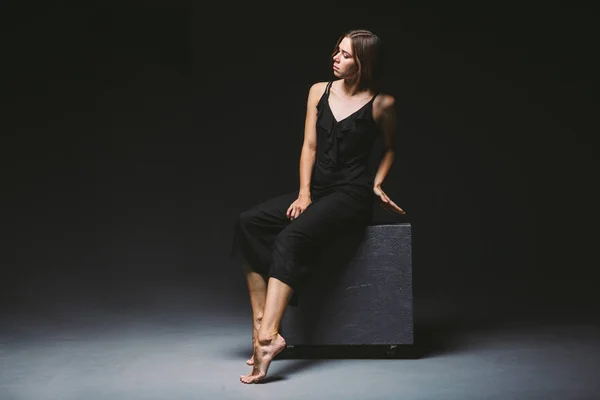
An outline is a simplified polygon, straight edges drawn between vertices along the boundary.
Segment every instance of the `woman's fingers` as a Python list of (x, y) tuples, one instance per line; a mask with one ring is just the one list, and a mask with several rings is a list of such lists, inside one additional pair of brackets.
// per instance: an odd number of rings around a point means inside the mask
[(394, 213), (403, 214), (407, 214), (394, 202), (393, 202), (381, 188), (375, 188), (374, 191), (375, 193), (379, 198), (381, 202), (380, 205), (387, 211)]
[(294, 202), (288, 209), (286, 213), (287, 217), (292, 220), (295, 219), (303, 213), (308, 207), (311, 203), (310, 203), (304, 207), (301, 206), (296, 204), (296, 202)]
[(294, 206), (290, 214), (290, 219), (295, 219), (299, 217), (304, 211), (300, 206)]
[(401, 208), (396, 205), (392, 205), (394, 206), (390, 206), (392, 207), (392, 211), (399, 214), (406, 214)]
[(294, 219), (297, 217), (297, 206), (293, 205), (292, 206), (289, 214), (289, 218), (293, 220)]
[(381, 205), (380, 206), (385, 210), (389, 212), (392, 212), (392, 207), (388, 204), (384, 202), (383, 202), (379, 204)]
[(384, 193), (382, 191), (382, 201), (387, 205), (391, 207), (395, 212), (404, 213), (404, 211), (393, 201)]
[(380, 190), (380, 195), (379, 195), (381, 200), (385, 203), (390, 203), (391, 200), (390, 199), (383, 190)]
[(394, 214), (398, 212), (390, 205), (386, 203), (383, 203), (382, 206), (385, 210), (389, 212)]
[(401, 213), (404, 213), (404, 211), (394, 202), (390, 199), (389, 200), (389, 204), (397, 211)]
[(394, 204), (386, 203), (381, 203), (382, 208), (389, 212), (399, 214), (406, 214), (400, 207)]
[(296, 207), (297, 209), (296, 201), (294, 201), (290, 206), (288, 209), (286, 214), (288, 218), (294, 218), (296, 217), (295, 213)]

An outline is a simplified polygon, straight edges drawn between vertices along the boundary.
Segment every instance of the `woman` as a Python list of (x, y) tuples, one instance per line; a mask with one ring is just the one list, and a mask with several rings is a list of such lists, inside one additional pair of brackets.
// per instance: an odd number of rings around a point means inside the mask
[[(337, 41), (332, 58), (332, 67), (336, 80), (316, 83), (309, 90), (305, 123), (304, 139), (300, 160), (300, 190), (278, 196), (241, 213), (235, 227), (233, 254), (240, 256), (246, 275), (253, 314), (253, 356), (246, 363), (253, 366), (252, 372), (239, 378), (244, 383), (257, 383), (265, 378), (271, 361), (287, 344), (279, 332), (279, 326), (285, 310), (292, 297), (302, 285), (311, 261), (310, 256), (327, 244), (327, 240), (350, 229), (367, 225), (372, 215), (373, 200), (377, 198), (381, 205), (390, 212), (401, 214), (406, 213), (384, 193), (381, 186), (393, 163), (396, 127), (395, 99), (390, 95), (378, 93), (376, 84), (379, 73), (380, 42), (377, 36), (366, 30), (353, 30), (342, 35)], [(374, 178), (368, 170), (368, 161), (374, 142), (381, 134), (384, 146), (384, 151)]]

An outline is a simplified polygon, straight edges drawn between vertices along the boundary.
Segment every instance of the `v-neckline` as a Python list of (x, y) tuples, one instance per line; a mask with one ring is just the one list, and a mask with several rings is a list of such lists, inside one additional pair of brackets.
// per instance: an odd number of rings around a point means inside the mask
[(373, 101), (377, 94), (373, 95), (369, 101), (364, 104), (359, 108), (355, 111), (340, 120), (338, 120), (336, 116), (335, 116), (329, 103), (330, 93), (330, 89), (328, 90), (326, 101), (327, 105), (335, 123), (338, 124), (348, 119), (363, 109), (369, 104)]

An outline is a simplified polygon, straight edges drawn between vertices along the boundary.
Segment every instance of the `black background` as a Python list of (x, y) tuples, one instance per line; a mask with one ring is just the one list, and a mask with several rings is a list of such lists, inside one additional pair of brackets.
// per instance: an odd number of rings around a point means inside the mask
[[(598, 101), (594, 10), (549, 3), (544, 8), (479, 5), (448, 6), (436, 9), (373, 3), (367, 6), (309, 4), (263, 6), (150, 1), (146, 2), (24, 4), (6, 7), (2, 15), (3, 82), (2, 187), (2, 310), (11, 312), (78, 303), (120, 307), (167, 303), (193, 293), (189, 304), (240, 306), (248, 303), (242, 269), (229, 258), (233, 225), (237, 214), (261, 201), (298, 187), (298, 167), (308, 89), (314, 82), (332, 80), (328, 58), (338, 36), (349, 29), (368, 28), (381, 37), (387, 49), (385, 91), (396, 97), (399, 116), (397, 158), (383, 188), (406, 212), (412, 225), (415, 299), (450, 304), (467, 313), (470, 305), (482, 306), (493, 315), (527, 313), (565, 316), (592, 311), (597, 303), (593, 229), (596, 149), (587, 140), (598, 132), (593, 127)], [(377, 209), (379, 221), (401, 220)]]

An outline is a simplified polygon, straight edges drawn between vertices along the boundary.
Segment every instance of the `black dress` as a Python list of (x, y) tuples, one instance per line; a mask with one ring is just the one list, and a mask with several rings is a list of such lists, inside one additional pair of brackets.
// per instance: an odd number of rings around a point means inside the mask
[(266, 278), (273, 277), (293, 287), (295, 293), (289, 304), (296, 305), (297, 295), (305, 281), (311, 262), (329, 240), (351, 229), (363, 227), (371, 222), (374, 198), (373, 179), (367, 167), (373, 146), (381, 131), (372, 116), (372, 105), (377, 94), (365, 105), (344, 119), (337, 121), (331, 111), (328, 100), (332, 82), (329, 82), (317, 105), (317, 150), (310, 185), (311, 203), (304, 212), (292, 221), (286, 217), (287, 208), (298, 198), (299, 190), (275, 197), (243, 212), (238, 216), (235, 226), (232, 255)]

